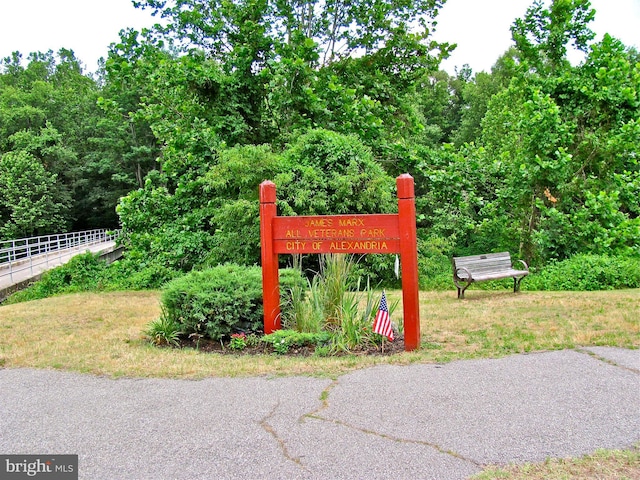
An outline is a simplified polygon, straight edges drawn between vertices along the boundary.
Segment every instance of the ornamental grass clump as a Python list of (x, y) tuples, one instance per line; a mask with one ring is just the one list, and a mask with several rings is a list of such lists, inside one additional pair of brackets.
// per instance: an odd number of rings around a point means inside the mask
[(164, 313), (161, 317), (152, 321), (145, 332), (153, 344), (160, 346), (162, 345), (175, 346), (179, 345), (180, 336), (182, 333), (180, 324), (169, 318)]
[[(353, 351), (368, 345), (381, 345), (382, 337), (372, 332), (373, 322), (378, 306), (374, 293), (368, 280), (365, 287), (361, 289), (361, 279), (354, 280), (355, 263), (352, 256), (341, 254), (322, 255), (320, 261), (320, 271), (308, 282), (309, 292), (303, 295), (299, 292), (291, 292), (289, 298), (292, 303), (283, 322), (286, 328), (301, 332), (328, 332), (330, 336), (329, 346), (332, 353), (339, 353)], [(390, 310), (396, 309), (397, 301)]]
[[(351, 276), (353, 268), (353, 261), (351, 257), (343, 254), (328, 254), (320, 256), (320, 270), (307, 282), (308, 292), (299, 289), (289, 289), (288, 296), (290, 303), (287, 309), (287, 313), (283, 315), (283, 322), (287, 328), (303, 332), (317, 332), (326, 328), (328, 324), (340, 325), (342, 316), (343, 304), (345, 296), (353, 282)], [(299, 268), (300, 262), (294, 259), (294, 268)]]
[(355, 291), (346, 293), (342, 299), (342, 305), (340, 311), (340, 317), (339, 330), (335, 330), (334, 339), (339, 341), (334, 342), (334, 348), (347, 351), (357, 348), (358, 345), (367, 344), (371, 344), (380, 345), (382, 337), (372, 332), (372, 323), (379, 304), (374, 297), (374, 293), (367, 281), (366, 288), (361, 292), (359, 282)]

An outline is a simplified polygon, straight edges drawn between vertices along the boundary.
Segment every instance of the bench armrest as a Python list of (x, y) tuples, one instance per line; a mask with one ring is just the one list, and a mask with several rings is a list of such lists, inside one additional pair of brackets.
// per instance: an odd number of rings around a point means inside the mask
[(528, 271), (529, 269), (529, 268), (526, 262), (522, 260), (517, 260), (517, 262), (519, 262), (523, 265), (525, 270)]
[[(470, 272), (467, 268), (463, 267), (457, 267), (454, 272), (454, 276), (456, 280), (460, 280), (468, 282), (472, 282), (473, 278)], [(466, 274), (466, 278), (460, 277), (458, 274), (459, 271), (464, 271)]]
[[(464, 291), (471, 285), (474, 280), (470, 272), (467, 268), (463, 267), (458, 267), (454, 269), (453, 276), (453, 281), (457, 288), (458, 292), (458, 298), (464, 298)], [(461, 278), (457, 273), (462, 272), (466, 273), (466, 278)], [(465, 285), (461, 284), (463, 281)]]

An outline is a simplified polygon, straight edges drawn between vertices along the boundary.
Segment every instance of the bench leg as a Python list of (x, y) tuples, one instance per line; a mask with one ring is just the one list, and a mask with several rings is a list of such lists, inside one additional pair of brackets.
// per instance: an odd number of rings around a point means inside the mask
[(458, 299), (460, 299), (464, 298), (464, 293), (465, 291), (472, 282), (464, 282), (467, 283), (463, 286), (461, 285), (462, 281), (454, 276), (454, 284), (456, 285), (457, 289)]
[(518, 277), (513, 277), (514, 279), (514, 293), (518, 292), (520, 288), (520, 286), (521, 280), (525, 277), (516, 278)]

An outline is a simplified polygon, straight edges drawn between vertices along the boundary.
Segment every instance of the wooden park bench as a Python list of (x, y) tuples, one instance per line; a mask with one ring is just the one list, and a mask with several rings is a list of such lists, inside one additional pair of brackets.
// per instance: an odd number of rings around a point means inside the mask
[(461, 257), (453, 257), (452, 261), (453, 271), (453, 279), (458, 291), (458, 298), (464, 298), (464, 292), (472, 283), (513, 277), (514, 281), (514, 293), (519, 290), (521, 280), (529, 273), (527, 264), (521, 260), (517, 260), (522, 264), (524, 269), (514, 269), (509, 252), (496, 253)]

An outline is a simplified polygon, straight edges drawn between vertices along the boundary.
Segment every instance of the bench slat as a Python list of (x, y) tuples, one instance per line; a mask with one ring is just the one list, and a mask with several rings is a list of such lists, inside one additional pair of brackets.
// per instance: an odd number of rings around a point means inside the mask
[[(472, 273), (473, 281), (479, 282), (480, 281), (494, 280), (513, 277), (516, 276), (523, 276), (528, 274), (528, 272), (523, 270), (518, 270), (510, 269), (497, 272), (488, 272), (480, 274), (476, 273)], [(459, 272), (458, 278), (461, 280), (466, 281), (467, 279), (465, 272)]]
[(508, 270), (513, 268), (511, 262), (500, 264), (486, 264), (480, 265), (476, 264), (472, 264), (456, 263), (456, 267), (458, 268), (462, 267), (466, 268), (471, 271), (480, 271), (478, 272), (487, 271), (493, 271)]

